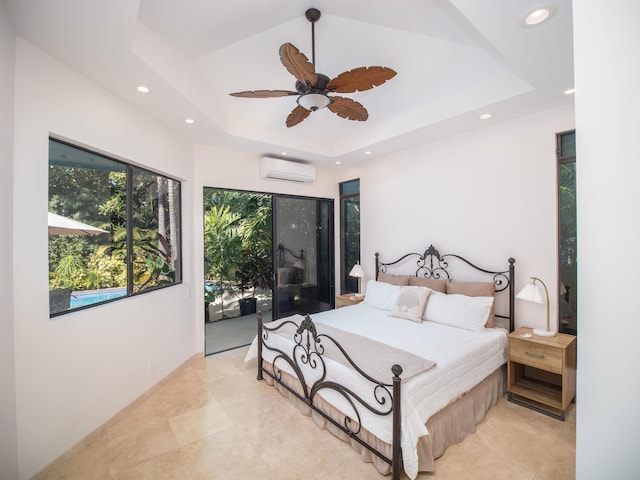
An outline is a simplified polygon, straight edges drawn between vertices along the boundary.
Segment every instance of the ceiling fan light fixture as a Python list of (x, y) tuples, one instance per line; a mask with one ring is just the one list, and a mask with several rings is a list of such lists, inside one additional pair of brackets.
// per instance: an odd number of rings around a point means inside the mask
[(318, 93), (307, 93), (298, 97), (297, 102), (300, 106), (312, 112), (319, 110), (328, 106), (331, 102), (330, 98), (324, 94)]

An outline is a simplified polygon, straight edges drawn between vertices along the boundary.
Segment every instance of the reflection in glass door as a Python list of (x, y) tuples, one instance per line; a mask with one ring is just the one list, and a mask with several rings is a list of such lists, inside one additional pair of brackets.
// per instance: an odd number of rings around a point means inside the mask
[(315, 313), (333, 308), (335, 287), (334, 281), (333, 206), (333, 200), (302, 197), (288, 197), (274, 195), (273, 202), (273, 249), (274, 266), (273, 319), (299, 314)]

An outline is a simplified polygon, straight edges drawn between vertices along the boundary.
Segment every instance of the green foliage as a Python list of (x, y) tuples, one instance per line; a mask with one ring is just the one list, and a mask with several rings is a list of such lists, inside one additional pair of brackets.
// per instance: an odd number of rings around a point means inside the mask
[(577, 230), (576, 203), (576, 162), (560, 163), (559, 170), (559, 217), (560, 239), (560, 255), (562, 265), (575, 265), (577, 254), (576, 240)]
[(55, 267), (54, 272), (57, 277), (57, 282), (56, 288), (66, 288), (77, 289), (82, 282), (81, 277), (84, 270), (84, 263), (81, 257), (72, 254), (61, 258), (59, 262)]
[(250, 207), (249, 214), (244, 217), (240, 229), (240, 233), (242, 240), (241, 254), (243, 259), (238, 267), (238, 274), (241, 284), (256, 288), (271, 288), (271, 278), (272, 260), (271, 256), (272, 246), (272, 237), (271, 233), (272, 215), (271, 200), (269, 196), (260, 194), (253, 194), (246, 200)]
[(109, 256), (97, 251), (88, 258), (86, 273), (89, 281), (85, 289), (96, 289), (116, 287), (125, 287), (127, 284), (127, 279), (126, 264), (123, 259), (116, 256)]
[(50, 288), (70, 288), (74, 290), (89, 290), (119, 286), (126, 286), (126, 267), (123, 261), (106, 255), (99, 250), (87, 256), (70, 254), (60, 258), (56, 263), (50, 275)]
[(206, 189), (204, 196), (204, 253), (205, 277), (207, 281), (216, 283), (216, 289), (205, 289), (205, 300), (212, 301), (216, 296), (223, 295), (227, 286), (240, 284), (241, 287), (262, 287), (269, 286), (271, 281), (271, 199), (269, 195)]
[(204, 223), (205, 245), (205, 274), (211, 279), (222, 278), (229, 279), (240, 259), (241, 238), (239, 234), (240, 215), (231, 212), (229, 205), (219, 206), (215, 205), (205, 213)]
[[(74, 219), (95, 225), (102, 220), (101, 227), (111, 233), (91, 236), (49, 236), (49, 268), (50, 288), (68, 287), (75, 290), (96, 289), (127, 285), (126, 173), (123, 165), (113, 161), (113, 171), (55, 166), (49, 167), (49, 210)], [(171, 180), (140, 169), (133, 168), (133, 241), (134, 287), (137, 291), (176, 281), (174, 263), (178, 252), (172, 251), (171, 240), (177, 243), (177, 232), (169, 231), (180, 227), (171, 223), (171, 217), (180, 206), (173, 205), (176, 188), (179, 194), (179, 185)], [(173, 238), (167, 238), (168, 232)]]

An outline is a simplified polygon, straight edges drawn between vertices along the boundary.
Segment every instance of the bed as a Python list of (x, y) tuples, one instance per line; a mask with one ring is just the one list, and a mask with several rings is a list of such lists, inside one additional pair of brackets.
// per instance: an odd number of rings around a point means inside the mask
[[(515, 260), (510, 258), (505, 269), (485, 269), (456, 254), (441, 254), (431, 245), (422, 253), (410, 253), (385, 264), (376, 253), (376, 279), (368, 282), (364, 301), (359, 304), (313, 315), (296, 315), (263, 325), (259, 315), (258, 334), (249, 349), (245, 360), (257, 359), (258, 377), (277, 387), (321, 428), (325, 428), (351, 445), (365, 462), (372, 462), (380, 473), (399, 480), (402, 469), (411, 480), (421, 471), (435, 471), (435, 461), (449, 445), (463, 441), (504, 393), (507, 350), (506, 334), (514, 327), (514, 301), (513, 284)], [(473, 272), (472, 281), (458, 281), (460, 266)], [(406, 270), (413, 263), (411, 275), (390, 272)], [(495, 326), (501, 321), (507, 323), (504, 328)]]

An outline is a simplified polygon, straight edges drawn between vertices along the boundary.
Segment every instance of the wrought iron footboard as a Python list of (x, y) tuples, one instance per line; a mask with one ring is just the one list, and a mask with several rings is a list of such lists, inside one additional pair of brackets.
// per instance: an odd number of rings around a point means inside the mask
[[(267, 375), (355, 441), (390, 465), (392, 470), (392, 480), (400, 480), (401, 451), (400, 444), (400, 422), (401, 380), (402, 368), (396, 364), (391, 369), (391, 382), (387, 383), (371, 377), (358, 365), (353, 360), (337, 340), (326, 334), (318, 333), (315, 325), (308, 314), (299, 324), (291, 320), (286, 320), (273, 327), (263, 324), (261, 312), (258, 313), (258, 380), (263, 380), (263, 374)], [(349, 388), (327, 379), (327, 365), (325, 361), (325, 346), (329, 342), (338, 348), (344, 358), (359, 375), (371, 385), (372, 396), (375, 400), (374, 404), (366, 400)], [(392, 416), (392, 454), (391, 458), (368, 443), (361, 437), (362, 427), (361, 412), (363, 408), (378, 416)], [(345, 415), (344, 422), (340, 421), (321, 409), (315, 400), (317, 394), (324, 390), (331, 390), (341, 395), (350, 405), (352, 412)], [(292, 324), (296, 330), (293, 339), (295, 344), (289, 353), (268, 344), (270, 332), (274, 333)], [(301, 389), (302, 394), (282, 381), (281, 363), (287, 364), (293, 371)], [(275, 354), (272, 364), (273, 371), (263, 367), (263, 349), (267, 349)], [(312, 383), (304, 376), (303, 365), (319, 374), (319, 378)]]

